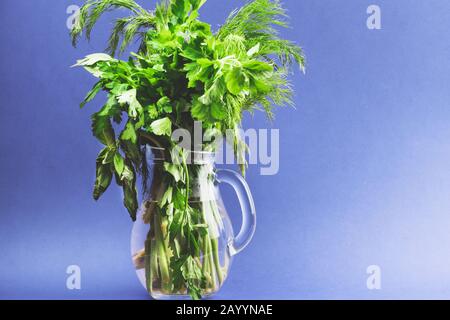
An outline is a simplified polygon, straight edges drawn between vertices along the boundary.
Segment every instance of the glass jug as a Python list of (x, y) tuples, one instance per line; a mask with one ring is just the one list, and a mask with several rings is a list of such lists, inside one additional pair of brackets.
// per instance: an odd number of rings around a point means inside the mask
[[(215, 293), (221, 288), (229, 273), (233, 256), (242, 251), (252, 239), (256, 225), (256, 216), (254, 204), (249, 187), (240, 174), (231, 170), (216, 170), (214, 164), (214, 154), (205, 152), (190, 152), (193, 163), (190, 167), (190, 189), (189, 206), (191, 213), (188, 217), (193, 228), (200, 228), (192, 240), (192, 234), (187, 235), (181, 230), (176, 237), (168, 235), (172, 225), (187, 217), (178, 217), (175, 213), (167, 214), (159, 207), (168, 189), (163, 169), (167, 162), (163, 152), (158, 152), (152, 147), (151, 171), (152, 175), (149, 194), (143, 204), (132, 230), (131, 243), (131, 255), (139, 280), (154, 299), (185, 299), (193, 297), (192, 288), (197, 288), (198, 297), (207, 297)], [(220, 184), (229, 184), (234, 188), (242, 211), (242, 225), (239, 232), (235, 237), (230, 219), (225, 208), (219, 189)], [(177, 214), (183, 216), (182, 210)]]

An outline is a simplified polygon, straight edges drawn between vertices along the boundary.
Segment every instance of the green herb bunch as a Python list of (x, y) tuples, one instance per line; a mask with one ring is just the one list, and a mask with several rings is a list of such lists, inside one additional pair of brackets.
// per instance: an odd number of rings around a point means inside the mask
[[(149, 141), (168, 150), (173, 150), (175, 143), (171, 137), (173, 130), (180, 128), (192, 131), (195, 121), (201, 121), (204, 129), (212, 129), (224, 134), (228, 129), (236, 133), (232, 141), (237, 157), (245, 152), (246, 146), (238, 134), (244, 111), (264, 110), (269, 118), (273, 117), (273, 106), (291, 104), (292, 91), (287, 76), (294, 62), (303, 70), (305, 63), (301, 48), (290, 41), (280, 38), (279, 27), (286, 27), (286, 13), (278, 1), (254, 0), (233, 12), (218, 30), (212, 31), (210, 25), (198, 20), (199, 10), (207, 0), (167, 0), (158, 4), (154, 10), (146, 10), (132, 0), (87, 0), (81, 9), (79, 18), (71, 33), (74, 46), (82, 33), (89, 39), (93, 28), (103, 13), (118, 8), (128, 9), (130, 15), (116, 20), (109, 39), (106, 53), (95, 53), (76, 63), (99, 79), (82, 103), (81, 108), (101, 91), (107, 92), (107, 100), (100, 110), (92, 115), (92, 130), (95, 137), (104, 145), (96, 160), (96, 180), (93, 195), (96, 200), (106, 191), (113, 179), (123, 188), (125, 205), (132, 219), (136, 219), (138, 204), (137, 180), (139, 175), (146, 181), (149, 173), (143, 147)], [(195, 179), (196, 167), (184, 162), (178, 165), (165, 163), (163, 170), (166, 175), (164, 195), (151, 219), (167, 218), (167, 238), (187, 238), (186, 250), (174, 249), (168, 244), (165, 260), (157, 269), (167, 290), (177, 291), (184, 287), (193, 298), (200, 298), (205, 287), (205, 274), (196, 261), (206, 232), (197, 226), (202, 214), (188, 203), (191, 195), (190, 180)], [(136, 40), (139, 46), (135, 53), (130, 53), (127, 61), (117, 58)], [(206, 246), (213, 250), (216, 245), (208, 242)], [(215, 274), (220, 278), (220, 270)], [(151, 272), (150, 266), (145, 270)]]

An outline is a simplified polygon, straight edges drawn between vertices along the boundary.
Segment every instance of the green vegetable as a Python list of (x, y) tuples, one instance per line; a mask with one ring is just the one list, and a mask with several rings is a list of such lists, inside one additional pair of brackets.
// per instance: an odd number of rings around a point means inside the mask
[[(107, 52), (92, 54), (74, 64), (82, 67), (98, 79), (80, 106), (92, 101), (101, 90), (107, 93), (107, 100), (104, 106), (92, 116), (92, 133), (104, 146), (97, 158), (94, 198), (98, 199), (108, 188), (114, 175), (116, 183), (123, 189), (124, 205), (134, 221), (138, 208), (136, 180), (139, 174), (147, 182), (148, 169), (142, 147), (150, 139), (155, 145), (165, 147), (169, 152), (175, 150), (175, 143), (171, 138), (172, 131), (179, 127), (191, 131), (196, 120), (202, 121), (204, 128), (212, 129), (224, 135), (228, 129), (238, 133), (244, 111), (265, 110), (270, 119), (273, 115), (273, 106), (291, 104), (291, 89), (287, 76), (294, 61), (303, 71), (305, 63), (302, 51), (297, 45), (280, 37), (276, 27), (285, 27), (285, 12), (278, 1), (254, 0), (234, 11), (219, 29), (213, 33), (210, 25), (199, 20), (199, 10), (207, 0), (166, 0), (157, 5), (155, 10), (145, 10), (133, 0), (87, 0), (80, 10), (80, 17), (71, 33), (74, 46), (83, 33), (89, 41), (92, 29), (104, 12), (118, 8), (128, 9), (131, 14), (116, 20), (109, 38)], [(197, 167), (186, 163), (186, 150), (181, 152), (182, 163), (164, 163), (161, 169), (163, 176), (160, 183), (166, 188), (163, 196), (150, 218), (152, 226), (146, 244), (146, 265), (147, 286), (150, 291), (156, 278), (161, 290), (169, 293), (185, 289), (194, 299), (199, 299), (207, 290), (211, 291), (223, 282), (224, 276), (219, 264), (217, 239), (211, 238), (201, 209), (190, 204), (192, 181), (197, 178)], [(139, 49), (125, 61), (114, 57), (122, 52), (135, 40), (139, 40)], [(237, 159), (242, 160), (247, 147), (236, 133), (233, 143)], [(200, 257), (202, 251), (205, 257), (201, 266)], [(202, 148), (210, 150), (211, 146), (204, 144)]]

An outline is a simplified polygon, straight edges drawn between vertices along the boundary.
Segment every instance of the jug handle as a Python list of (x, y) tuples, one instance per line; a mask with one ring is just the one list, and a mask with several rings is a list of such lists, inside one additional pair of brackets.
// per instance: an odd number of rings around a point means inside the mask
[(235, 191), (238, 197), (242, 212), (242, 225), (238, 234), (228, 244), (229, 249), (232, 256), (237, 254), (243, 250), (250, 242), (255, 232), (256, 226), (256, 212), (253, 198), (248, 185), (244, 178), (238, 173), (232, 170), (222, 169), (216, 170), (216, 180), (219, 184), (224, 183), (231, 185)]

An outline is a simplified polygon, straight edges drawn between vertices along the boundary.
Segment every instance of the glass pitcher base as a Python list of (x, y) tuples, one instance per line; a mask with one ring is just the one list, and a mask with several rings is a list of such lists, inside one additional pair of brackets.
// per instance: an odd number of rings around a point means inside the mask
[[(166, 294), (157, 292), (153, 292), (149, 295), (155, 300), (160, 300), (164, 301), (179, 300), (183, 301), (186, 300), (192, 300), (192, 297), (188, 295), (184, 294)], [(202, 296), (202, 300), (206, 299), (207, 300), (212, 298), (216, 293), (208, 293), (210, 294), (205, 294)]]
[[(186, 293), (186, 290), (182, 291), (178, 293), (169, 293), (157, 287), (153, 287), (152, 292), (147, 292), (153, 299), (158, 300), (192, 300), (192, 297)], [(203, 292), (202, 296), (202, 300), (206, 299), (210, 299), (214, 297), (221, 289), (221, 287), (217, 287), (214, 289), (207, 289)], [(142, 269), (136, 271), (137, 276), (145, 290), (147, 291), (145, 280), (145, 271)], [(225, 281), (226, 274), (224, 279)]]
[[(133, 228), (131, 239), (131, 254), (140, 282), (153, 298), (163, 300), (178, 300), (194, 298), (208, 298), (220, 290), (229, 273), (233, 255), (242, 250), (253, 235), (255, 223), (253, 203), (248, 186), (239, 174), (224, 170), (215, 170), (213, 162), (194, 163), (180, 171), (189, 174), (189, 186), (182, 187), (166, 169), (164, 163), (157, 160), (152, 166), (153, 175), (148, 183), (149, 193), (144, 200)], [(242, 209), (243, 223), (241, 230), (236, 238), (219, 189), (219, 183), (229, 184), (235, 189)], [(187, 290), (190, 285), (194, 293)]]

